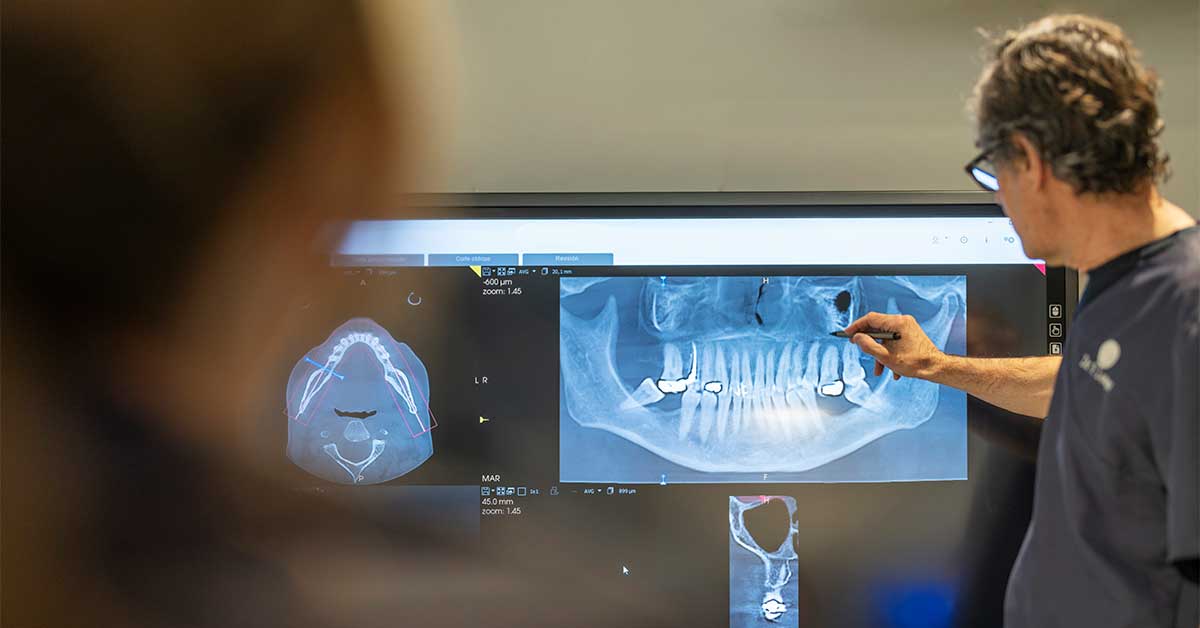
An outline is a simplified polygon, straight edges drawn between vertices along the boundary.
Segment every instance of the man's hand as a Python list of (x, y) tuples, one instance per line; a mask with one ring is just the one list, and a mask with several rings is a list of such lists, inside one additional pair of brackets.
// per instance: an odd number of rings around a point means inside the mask
[[(850, 341), (857, 345), (862, 351), (875, 359), (874, 372), (876, 376), (882, 375), (885, 368), (891, 369), (894, 380), (904, 376), (929, 379), (945, 356), (930, 340), (913, 317), (908, 315), (892, 315), (870, 312), (852, 323), (844, 331), (851, 336)], [(880, 342), (861, 332), (869, 331), (899, 332), (900, 339)]]
[[(845, 331), (861, 350), (875, 359), (875, 376), (881, 376), (885, 368), (890, 369), (895, 380), (905, 376), (922, 379), (956, 388), (985, 401), (1014, 412), (1040, 418), (1045, 418), (1053, 394), (1055, 378), (1061, 362), (1061, 356), (1017, 358), (972, 358), (945, 354), (932, 343), (912, 316), (883, 314), (871, 312), (851, 324)], [(898, 332), (901, 339), (878, 342), (861, 332), (868, 331)]]

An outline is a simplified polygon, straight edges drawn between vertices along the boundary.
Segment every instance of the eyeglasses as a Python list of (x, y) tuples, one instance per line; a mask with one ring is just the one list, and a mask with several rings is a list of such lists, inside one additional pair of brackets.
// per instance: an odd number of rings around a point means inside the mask
[(984, 151), (974, 158), (965, 166), (965, 170), (974, 182), (982, 189), (989, 192), (997, 192), (999, 189), (998, 179), (994, 173), (995, 169), (991, 163), (988, 156), (988, 151)]

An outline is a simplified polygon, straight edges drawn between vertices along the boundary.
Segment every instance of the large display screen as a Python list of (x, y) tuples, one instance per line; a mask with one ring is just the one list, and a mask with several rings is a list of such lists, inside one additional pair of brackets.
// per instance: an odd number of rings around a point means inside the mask
[(500, 574), (531, 599), (462, 599), (480, 625), (590, 625), (787, 626), (948, 626), (961, 621), (963, 606), (991, 603), (978, 590), (992, 573), (1004, 580), (1014, 552), (980, 552), (987, 534), (1022, 534), (1029, 505), (1020, 483), (1026, 460), (988, 435), (1005, 415), (951, 388), (873, 372), (873, 361), (847, 340), (831, 335), (868, 311), (911, 314), (937, 346), (948, 353), (999, 356), (1059, 352), (1069, 303), (1062, 272), (1025, 257), (1013, 228), (994, 206), (853, 208), (639, 209), (556, 208), (503, 212), (450, 210), (421, 219), (363, 221), (350, 224), (329, 259), (332, 282), (305, 298), (314, 306), (279, 373), (279, 408), (259, 429), (263, 448), (301, 489), (369, 503), (375, 516), (420, 517), (445, 528), (454, 547), (467, 548), (480, 572)]

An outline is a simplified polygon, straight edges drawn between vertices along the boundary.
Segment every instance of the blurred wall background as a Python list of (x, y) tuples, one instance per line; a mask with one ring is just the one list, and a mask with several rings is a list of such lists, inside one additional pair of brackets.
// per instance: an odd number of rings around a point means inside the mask
[(972, 190), (960, 166), (975, 154), (965, 103), (981, 66), (979, 27), (1000, 32), (1054, 11), (1088, 12), (1113, 20), (1124, 28), (1165, 82), (1160, 103), (1167, 126), (1165, 141), (1175, 173), (1164, 189), (1168, 198), (1200, 216), (1200, 125), (1200, 3), (1195, 0), (1082, 0), (1072, 3), (1030, 1), (865, 0), (436, 0), (432, 7), (448, 25), (435, 39), (450, 61), (429, 71), (426, 84), (440, 95), (444, 111), (441, 189), (446, 192), (868, 190)]

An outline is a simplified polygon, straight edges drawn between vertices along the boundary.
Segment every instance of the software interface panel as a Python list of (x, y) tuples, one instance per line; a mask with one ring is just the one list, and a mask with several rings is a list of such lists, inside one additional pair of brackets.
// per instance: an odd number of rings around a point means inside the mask
[[(412, 503), (490, 567), (532, 583), (578, 614), (580, 626), (625, 604), (630, 620), (705, 626), (885, 625), (889, 613), (924, 599), (932, 626), (949, 617), (962, 584), (962, 549), (966, 523), (991, 447), (970, 430), (977, 404), (958, 391), (921, 380), (874, 373), (874, 361), (835, 333), (868, 311), (912, 315), (939, 349), (954, 354), (1021, 355), (1053, 353), (1061, 309), (1042, 264), (1026, 258), (1009, 222), (1000, 216), (585, 218), (550, 216), (533, 218), (460, 218), (354, 222), (332, 255), (328, 273), (304, 299), (303, 324), (279, 370), (279, 407), (258, 431), (264, 456), (274, 458), (296, 487), (370, 502), (378, 515)], [(515, 606), (464, 599), (484, 623)]]

